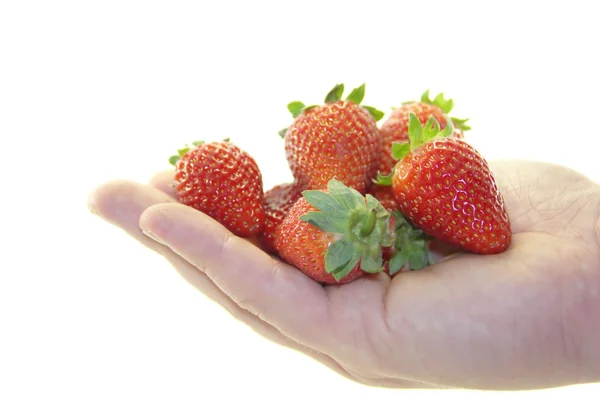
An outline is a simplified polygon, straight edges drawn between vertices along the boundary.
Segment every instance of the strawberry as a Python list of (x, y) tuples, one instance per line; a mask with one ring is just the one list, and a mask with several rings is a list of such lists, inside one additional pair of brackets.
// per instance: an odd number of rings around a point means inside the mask
[(435, 118), (431, 117), (424, 128), (415, 114), (410, 114), (409, 129), (410, 143), (397, 143), (393, 145), (393, 153), (399, 160), (390, 176), (378, 178), (380, 183), (391, 185), (399, 209), (409, 221), (428, 235), (448, 244), (456, 246), (470, 252), (481, 254), (492, 254), (502, 252), (509, 246), (511, 239), (510, 223), (503, 198), (497, 187), (494, 177), (485, 159), (474, 147), (462, 140), (453, 137), (453, 122), (448, 117), (446, 126), (442, 131)]
[(260, 237), (261, 247), (268, 252), (275, 253), (275, 238), (276, 230), (283, 220), (291, 208), (301, 196), (301, 191), (297, 183), (285, 183), (277, 185), (265, 192), (264, 199), (265, 218), (264, 229)]
[(289, 127), (279, 133), (284, 136), (286, 156), (293, 175), (303, 189), (325, 189), (329, 181), (334, 178), (346, 185), (357, 190), (362, 194), (366, 192), (376, 174), (381, 150), (381, 138), (376, 123), (384, 114), (371, 107), (360, 106), (365, 93), (365, 84), (353, 90), (345, 100), (341, 99), (344, 89), (343, 84), (339, 84), (326, 96), (324, 105), (306, 107), (300, 102), (291, 102), (288, 107), (295, 119)]
[(390, 223), (390, 215), (373, 196), (367, 194), (365, 199), (358, 191), (348, 187), (333, 178), (328, 184), (326, 189), (304, 191), (301, 198), (293, 205), (288, 214), (278, 228), (275, 238), (275, 247), (280, 257), (316, 281), (327, 284), (341, 284), (353, 281), (368, 273), (377, 273), (382, 271), (382, 248), (392, 246), (394, 239)]
[[(412, 101), (404, 103), (393, 111), (388, 118), (382, 125), (380, 129), (380, 133), (383, 141), (382, 154), (378, 167), (378, 171), (384, 175), (389, 174), (397, 161), (393, 157), (391, 151), (392, 144), (395, 142), (408, 142), (409, 113), (414, 113), (423, 125), (428, 121), (430, 117), (434, 117), (440, 125), (441, 130), (446, 127), (446, 120), (443, 114), (449, 114), (454, 106), (454, 103), (452, 99), (445, 100), (443, 93), (438, 94), (432, 101), (429, 97), (429, 89), (422, 94), (420, 101)], [(462, 119), (452, 118), (455, 129), (453, 135), (458, 138), (464, 138), (464, 131), (470, 130), (470, 127), (466, 125), (467, 119)]]
[(205, 213), (222, 224), (234, 234), (243, 237), (248, 237), (259, 233), (263, 230), (265, 215), (263, 205), (264, 198), (261, 173), (255, 161), (249, 154), (227, 140), (220, 142), (194, 142), (194, 148), (187, 147), (179, 150), (179, 154), (170, 158), (170, 163), (175, 166), (175, 188), (180, 202)]

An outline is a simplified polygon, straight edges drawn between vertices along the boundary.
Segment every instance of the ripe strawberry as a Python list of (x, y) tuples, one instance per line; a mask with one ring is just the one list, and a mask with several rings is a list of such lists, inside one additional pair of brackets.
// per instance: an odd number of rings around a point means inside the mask
[(193, 143), (196, 147), (179, 150), (179, 154), (170, 158), (170, 163), (175, 166), (175, 188), (181, 203), (185, 204), (205, 213), (222, 224), (234, 234), (243, 237), (251, 236), (262, 232), (264, 220), (262, 175), (254, 159), (247, 153), (226, 139), (222, 142), (205, 143), (201, 141)]
[[(492, 254), (504, 251), (511, 242), (510, 224), (503, 198), (497, 187), (494, 177), (485, 159), (470, 145), (462, 140), (451, 137), (453, 130), (452, 122), (448, 119), (446, 127), (442, 130), (433, 116), (423, 128), (416, 115), (411, 114), (409, 125), (410, 144), (394, 144), (393, 153), (399, 160), (394, 169), (391, 179), (391, 184), (399, 209), (409, 221), (428, 235), (471, 252), (481, 254)], [(390, 175), (386, 178), (380, 178), (380, 182), (390, 185)]]
[(324, 189), (329, 181), (334, 178), (364, 194), (375, 177), (381, 151), (381, 138), (376, 123), (384, 114), (370, 107), (360, 106), (365, 92), (365, 84), (353, 90), (346, 99), (342, 100), (344, 85), (340, 84), (335, 86), (325, 99), (324, 105), (306, 107), (300, 102), (291, 102), (288, 107), (295, 119), (290, 127), (279, 133), (284, 135), (286, 156), (293, 175), (303, 189)]
[(333, 178), (325, 189), (304, 191), (301, 198), (294, 204), (277, 230), (275, 238), (275, 246), (280, 257), (316, 281), (327, 284), (339, 284), (351, 282), (367, 273), (377, 273), (382, 271), (382, 248), (392, 246), (394, 239), (390, 224), (390, 215), (375, 198), (369, 195), (363, 197), (359, 192), (344, 185)]
[[(449, 114), (455, 104), (452, 99), (445, 100), (443, 93), (438, 94), (432, 101), (429, 97), (429, 89), (423, 93), (420, 101), (411, 101), (403, 104), (394, 110), (380, 128), (380, 133), (383, 141), (382, 154), (378, 167), (378, 171), (383, 175), (388, 175), (397, 161), (393, 157), (391, 151), (392, 144), (395, 142), (408, 142), (409, 113), (414, 113), (421, 123), (424, 124), (428, 121), (430, 117), (434, 117), (440, 125), (441, 130), (446, 127), (446, 120), (443, 114)], [(466, 125), (467, 119), (462, 119), (452, 118), (454, 126), (454, 137), (459, 138), (464, 138), (464, 131), (470, 130), (470, 127)]]
[(261, 247), (268, 252), (275, 253), (275, 240), (276, 230), (297, 200), (301, 197), (301, 191), (297, 183), (284, 183), (276, 186), (265, 192), (264, 199), (265, 218), (264, 229), (260, 237)]

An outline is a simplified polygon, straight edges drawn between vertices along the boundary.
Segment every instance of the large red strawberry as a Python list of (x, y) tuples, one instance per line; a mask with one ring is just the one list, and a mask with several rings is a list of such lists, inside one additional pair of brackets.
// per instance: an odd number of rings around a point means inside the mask
[(436, 120), (432, 116), (424, 128), (415, 114), (411, 114), (409, 125), (410, 143), (394, 144), (393, 153), (399, 160), (395, 166), (391, 178), (379, 180), (386, 184), (391, 184), (399, 209), (409, 221), (428, 235), (473, 253), (492, 254), (504, 251), (511, 243), (511, 234), (510, 223), (503, 198), (497, 187), (494, 177), (485, 159), (474, 147), (462, 140), (451, 137), (453, 132), (452, 122), (448, 119), (446, 127), (442, 130)]
[(205, 213), (222, 224), (234, 234), (243, 237), (247, 237), (260, 233), (264, 227), (263, 189), (262, 176), (256, 162), (249, 154), (227, 140), (221, 142), (206, 143), (202, 142), (194, 142), (195, 148), (187, 147), (179, 151), (179, 155), (170, 158), (171, 164), (175, 165), (175, 188), (180, 202)]
[[(449, 114), (454, 107), (454, 103), (452, 99), (445, 100), (443, 93), (438, 94), (432, 101), (429, 96), (429, 89), (422, 94), (420, 101), (411, 101), (403, 104), (392, 112), (382, 125), (380, 129), (383, 144), (382, 151), (382, 155), (378, 166), (379, 172), (383, 175), (389, 174), (397, 161), (393, 157), (391, 151), (392, 144), (395, 142), (408, 142), (409, 114), (413, 113), (423, 125), (427, 122), (430, 117), (434, 117), (440, 125), (441, 129), (445, 128), (446, 124), (445, 114)], [(471, 128), (466, 125), (467, 119), (462, 119), (452, 118), (455, 129), (453, 135), (458, 138), (464, 138), (464, 132)]]
[(324, 105), (306, 107), (300, 102), (291, 102), (288, 107), (295, 119), (291, 125), (279, 134), (284, 134), (286, 156), (294, 178), (305, 189), (324, 189), (329, 181), (334, 178), (348, 186), (357, 190), (362, 194), (366, 192), (376, 174), (381, 151), (381, 138), (376, 123), (383, 115), (380, 111), (360, 105), (365, 93), (365, 84), (353, 90), (346, 99), (342, 100), (344, 85), (335, 85), (333, 90), (326, 96)]
[(261, 247), (268, 252), (275, 253), (275, 237), (277, 229), (291, 208), (301, 196), (301, 191), (297, 183), (285, 183), (277, 185), (265, 192), (264, 199), (265, 218), (264, 229), (260, 237)]
[(375, 198), (369, 195), (363, 197), (359, 192), (344, 185), (333, 178), (325, 190), (308, 190), (303, 192), (302, 196), (293, 206), (277, 230), (275, 238), (275, 246), (280, 257), (316, 281), (327, 284), (342, 284), (355, 280), (367, 273), (377, 273), (383, 270), (382, 248), (391, 246), (394, 241), (393, 230), (390, 224), (390, 215)]

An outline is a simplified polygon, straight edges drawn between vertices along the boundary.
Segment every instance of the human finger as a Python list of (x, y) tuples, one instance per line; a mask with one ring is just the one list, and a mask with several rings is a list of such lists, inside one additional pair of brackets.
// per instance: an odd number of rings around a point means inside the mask
[(173, 170), (165, 170), (156, 174), (149, 180), (148, 185), (166, 194), (172, 198), (177, 199), (177, 196), (174, 185), (174, 174)]
[(305, 345), (319, 350), (328, 348), (328, 303), (326, 294), (321, 285), (307, 277), (299, 270), (272, 257), (246, 241), (232, 234), (223, 226), (206, 215), (192, 208), (178, 204), (161, 204), (151, 207), (141, 216), (140, 225), (145, 233), (168, 246), (175, 252), (207, 274), (215, 284), (239, 305), (271, 324), (288, 336)]
[(139, 220), (142, 213), (149, 207), (156, 204), (173, 202), (174, 201), (163, 193), (144, 185), (135, 182), (124, 180), (115, 180), (98, 187), (89, 197), (88, 204), (92, 212), (124, 231), (147, 247), (163, 255), (183, 278), (207, 297), (221, 306), (238, 320), (246, 324), (262, 336), (276, 343), (304, 353), (325, 365), (336, 372), (348, 378), (352, 378), (345, 369), (328, 356), (300, 344), (285, 336), (272, 326), (258, 318), (246, 310), (242, 309), (217, 287), (207, 276), (167, 247), (148, 237), (140, 231)]

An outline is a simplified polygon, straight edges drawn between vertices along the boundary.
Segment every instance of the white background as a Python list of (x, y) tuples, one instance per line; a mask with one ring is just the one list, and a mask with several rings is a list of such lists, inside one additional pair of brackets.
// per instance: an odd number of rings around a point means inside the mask
[[(367, 82), (366, 104), (385, 110), (419, 96), (425, 88), (445, 92), (456, 100), (455, 116), (472, 118), (468, 138), (487, 158), (514, 157), (547, 160), (573, 167), (600, 181), (596, 146), (600, 86), (598, 53), (600, 30), (592, 2), (575, 1), (463, 2), (398, 1), (394, 2), (134, 1), (6, 1), (0, 2), (0, 152), (2, 185), (0, 231), (0, 398), (191, 398), (257, 394), (264, 398), (320, 396), (385, 398), (389, 397), (421, 398), (430, 391), (403, 392), (369, 388), (347, 381), (307, 357), (264, 340), (184, 282), (164, 260), (87, 212), (87, 194), (96, 186), (115, 177), (145, 182), (153, 173), (168, 167), (167, 158), (182, 144), (193, 140), (230, 138), (257, 158), (266, 187), (291, 179), (277, 132), (292, 120), (285, 107), (289, 101), (320, 102), (333, 84), (344, 81), (349, 88)], [(600, 393), (600, 385), (515, 393), (435, 392), (438, 398), (547, 398)]]

